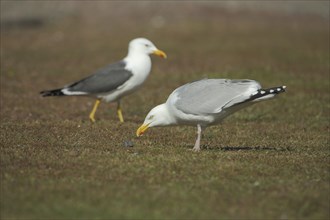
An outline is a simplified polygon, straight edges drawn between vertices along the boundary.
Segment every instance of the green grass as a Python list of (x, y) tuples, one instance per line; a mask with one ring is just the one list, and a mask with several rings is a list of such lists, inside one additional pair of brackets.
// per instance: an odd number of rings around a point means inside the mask
[[(164, 28), (150, 30), (149, 26), (140, 25), (149, 19), (144, 17), (132, 24), (112, 23), (111, 28), (80, 22), (73, 20), (33, 30), (8, 30), (1, 33), (1, 219), (101, 219), (236, 219), (240, 218), (259, 219), (329, 219), (329, 100), (329, 30), (328, 21), (315, 17), (296, 17), (259, 14), (217, 14), (212, 12), (200, 10), (198, 17), (192, 16), (174, 23), (168, 16), (168, 23)], [(279, 98), (252, 106), (233, 115), (221, 125), (207, 128), (202, 139), (203, 151), (198, 153), (191, 152), (195, 139), (195, 127), (174, 127), (150, 129), (142, 138), (135, 138), (135, 132), (149, 110), (157, 104), (164, 102), (171, 91), (181, 84), (206, 77), (225, 78), (249, 78), (259, 80), (265, 87), (287, 85), (287, 93), (281, 94)], [(58, 87), (83, 77), (100, 67), (125, 56), (128, 41), (137, 36), (146, 36), (169, 55), (167, 60), (153, 58), (153, 70), (144, 87), (136, 93), (124, 99), (122, 105), (126, 122), (120, 125), (115, 113), (115, 105), (102, 103), (96, 115), (97, 123), (91, 124), (87, 118), (93, 104), (93, 99), (76, 97), (60, 98), (42, 98), (37, 95), (39, 91)], [(134, 141), (134, 148), (123, 147), (126, 140)]]

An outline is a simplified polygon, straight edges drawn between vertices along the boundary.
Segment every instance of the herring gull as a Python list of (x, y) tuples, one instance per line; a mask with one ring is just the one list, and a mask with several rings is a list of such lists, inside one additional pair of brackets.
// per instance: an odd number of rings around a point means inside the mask
[(145, 119), (143, 124), (137, 129), (136, 134), (138, 137), (144, 134), (147, 129), (151, 127), (177, 125), (188, 125), (197, 126), (197, 138), (193, 150), (196, 151), (200, 151), (200, 143), (202, 130), (209, 126), (217, 124), (221, 122), (225, 118), (231, 114), (243, 108), (260, 101), (272, 98), (280, 93), (285, 92), (285, 86), (280, 86), (267, 89), (262, 89), (260, 84), (254, 80), (242, 79), (235, 80), (227, 79), (205, 79), (186, 84), (174, 90), (169, 96), (166, 102), (155, 107), (149, 112)]

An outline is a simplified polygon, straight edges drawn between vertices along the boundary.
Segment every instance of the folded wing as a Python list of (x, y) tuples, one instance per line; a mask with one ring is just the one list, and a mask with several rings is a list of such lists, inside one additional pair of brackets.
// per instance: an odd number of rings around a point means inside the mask
[(225, 108), (229, 108), (229, 107), (239, 103), (243, 103), (246, 101), (252, 101), (248, 99), (252, 96), (252, 94), (261, 88), (260, 84), (253, 80), (241, 79), (243, 80), (217, 79), (206, 79), (184, 85), (175, 90), (169, 98), (175, 97), (175, 101), (174, 104), (177, 109), (185, 113), (190, 114), (212, 114), (221, 112)]
[(65, 87), (64, 88), (66, 93), (70, 94), (71, 93), (77, 93), (94, 94), (105, 93), (110, 92), (116, 89), (122, 85), (128, 80), (130, 79), (133, 74), (128, 70), (124, 69), (126, 65), (124, 61), (121, 61), (116, 63), (108, 65), (104, 68), (99, 70), (94, 74), (88, 77), (74, 83)]

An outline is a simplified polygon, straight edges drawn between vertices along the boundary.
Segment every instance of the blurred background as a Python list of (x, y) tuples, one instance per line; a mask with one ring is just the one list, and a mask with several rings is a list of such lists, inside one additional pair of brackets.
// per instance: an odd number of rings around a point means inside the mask
[(320, 0), (312, 1), (241, 1), (234, 0), (230, 1), (191, 1), (177, 2), (173, 1), (163, 2), (141, 1), (137, 2), (95, 1), (37, 1), (12, 1), (8, 0), (1, 2), (1, 18), (2, 24), (14, 24), (15, 22), (32, 19), (40, 20), (42, 22), (58, 22), (59, 19), (64, 19), (70, 17), (78, 17), (88, 19), (97, 19), (99, 24), (101, 18), (108, 19), (106, 24), (111, 24), (119, 21), (119, 17), (125, 21), (129, 20), (133, 21), (134, 16), (141, 16), (145, 19), (148, 18), (152, 25), (158, 27), (165, 23), (165, 20), (171, 23), (177, 19), (184, 20), (184, 17), (193, 14), (198, 15), (200, 10), (196, 9), (202, 7), (213, 8), (214, 11), (223, 10), (233, 13), (240, 11), (274, 13), (279, 13), (283, 15), (315, 15), (329, 18), (329, 2)]

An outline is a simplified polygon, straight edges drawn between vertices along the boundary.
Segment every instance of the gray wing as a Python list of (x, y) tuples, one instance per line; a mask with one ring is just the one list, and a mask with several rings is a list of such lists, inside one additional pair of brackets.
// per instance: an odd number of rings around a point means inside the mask
[(115, 63), (109, 65), (104, 68), (99, 70), (92, 75), (65, 87), (71, 92), (83, 92), (91, 94), (111, 92), (123, 84), (133, 75), (130, 71), (125, 69), (126, 64), (123, 60), (119, 62)]
[(186, 113), (191, 114), (209, 114), (221, 112), (222, 108), (227, 108), (236, 104), (241, 103), (248, 100), (253, 92), (261, 88), (260, 84), (256, 81), (244, 79), (242, 80), (216, 79), (206, 79), (187, 84), (182, 86), (175, 90), (169, 98), (174, 97), (174, 104), (177, 109)]

